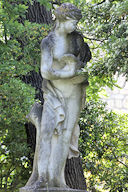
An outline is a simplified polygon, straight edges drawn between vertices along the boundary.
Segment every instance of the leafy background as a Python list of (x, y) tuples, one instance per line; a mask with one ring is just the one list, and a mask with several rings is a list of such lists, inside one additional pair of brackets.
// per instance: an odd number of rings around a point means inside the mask
[[(113, 75), (118, 75), (123, 74), (128, 80), (128, 61), (127, 57), (128, 53), (128, 0), (78, 0), (62, 1), (55, 1), (55, 3), (69, 2), (73, 3), (82, 10), (83, 17), (79, 24), (78, 29), (84, 34), (85, 40), (90, 46), (92, 53), (92, 59), (87, 66), (89, 74), (89, 85), (86, 91), (87, 92), (86, 105), (81, 114), (80, 120), (81, 134), (79, 141), (79, 146), (81, 153), (85, 175), (88, 187), (90, 191), (101, 191), (122, 192), (128, 191), (128, 121), (128, 114), (117, 114), (111, 111), (107, 111), (106, 104), (101, 101), (99, 94), (106, 86), (112, 88), (117, 85)], [(1, 73), (0, 82), (0, 106), (1, 110), (0, 135), (0, 190), (4, 192), (17, 192), (19, 187), (24, 186), (31, 172), (31, 165), (28, 159), (28, 155), (32, 151), (27, 145), (27, 141), (24, 125), (27, 120), (25, 118), (35, 100), (36, 90), (22, 81), (22, 76), (27, 74), (31, 71), (39, 72), (40, 56), (40, 42), (48, 33), (51, 26), (43, 24), (32, 23), (25, 19), (28, 7), (28, 3), (33, 3), (33, 0), (7, 0), (0, 0), (0, 69)], [(51, 1), (42, 0), (38, 0), (39, 3), (45, 5), (48, 9), (52, 9)], [(24, 24), (19, 22), (20, 17), (24, 18)], [(19, 38), (21, 41), (19, 44)]]

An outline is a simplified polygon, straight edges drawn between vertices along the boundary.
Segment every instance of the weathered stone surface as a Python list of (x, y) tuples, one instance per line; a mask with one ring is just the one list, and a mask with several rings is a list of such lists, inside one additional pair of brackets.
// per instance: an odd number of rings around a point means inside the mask
[[(36, 190), (42, 187), (47, 187), (47, 182), (49, 186), (62, 187), (66, 186), (64, 171), (67, 158), (78, 157), (79, 155), (78, 147), (79, 129), (78, 120), (79, 116), (85, 96), (85, 88), (88, 84), (87, 77), (88, 79), (88, 74), (86, 71), (84, 74), (82, 69), (91, 58), (91, 54), (90, 50), (88, 46), (84, 41), (82, 35), (75, 31), (78, 22), (81, 17), (81, 12), (78, 8), (73, 5), (69, 3), (61, 5), (57, 10), (62, 10), (66, 13), (66, 17), (61, 14), (61, 17), (64, 17), (64, 23), (60, 18), (60, 13), (56, 21), (56, 26), (54, 30), (46, 37), (42, 40), (41, 47), (41, 66), (40, 71), (43, 78), (43, 82), (44, 102), (43, 107), (39, 104), (35, 104), (30, 112), (28, 116), (29, 120), (35, 125), (37, 131), (36, 138), (36, 146), (34, 158), (33, 170), (31, 175), (27, 183), (25, 188), (22, 189), (23, 192), (31, 192), (42, 191), (44, 190)], [(66, 191), (59, 188), (58, 191)], [(78, 18), (78, 12), (80, 15)], [(30, 187), (33, 186), (33, 189)], [(52, 191), (56, 191), (56, 189)]]
[(56, 188), (49, 188), (35, 189), (28, 189), (27, 187), (23, 187), (22, 189), (21, 187), (19, 192), (86, 192), (86, 190), (74, 189), (70, 189)]

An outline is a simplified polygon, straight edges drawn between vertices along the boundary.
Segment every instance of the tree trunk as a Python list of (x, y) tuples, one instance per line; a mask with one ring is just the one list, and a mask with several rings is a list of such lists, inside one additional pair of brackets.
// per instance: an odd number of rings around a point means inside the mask
[[(65, 177), (67, 185), (72, 188), (77, 189), (81, 189), (86, 190), (86, 185), (85, 178), (84, 178), (82, 166), (80, 158), (73, 158), (69, 160), (67, 160), (65, 171)], [(29, 5), (28, 11), (26, 15), (26, 19), (30, 21), (30, 22), (43, 23), (49, 24), (52, 23), (52, 19), (51, 12), (47, 11), (45, 7), (40, 5), (36, 0), (35, 0), (33, 4), (34, 5)], [(35, 97), (39, 99), (42, 103), (43, 105), (43, 94), (41, 89), (42, 83), (42, 78), (40, 74), (33, 71), (28, 74), (28, 75), (23, 77), (22, 80), (26, 83), (28, 83), (32, 85), (37, 91), (37, 93)], [(36, 131), (34, 126), (30, 123), (26, 123), (25, 128), (26, 128), (27, 138), (28, 145), (32, 148), (33, 152), (35, 150), (36, 136)], [(30, 159), (31, 161), (32, 163), (32, 159)]]

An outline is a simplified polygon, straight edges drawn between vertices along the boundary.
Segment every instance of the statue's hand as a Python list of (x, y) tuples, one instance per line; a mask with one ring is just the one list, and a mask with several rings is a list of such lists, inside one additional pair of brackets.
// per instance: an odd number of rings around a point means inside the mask
[(55, 80), (65, 78), (69, 78), (74, 76), (75, 74), (75, 67), (72, 67), (69, 71), (69, 67), (67, 66), (64, 67), (64, 68), (60, 70), (56, 70), (52, 68), (50, 68), (48, 74), (49, 72), (49, 76), (50, 78), (49, 79), (53, 80), (51, 79)]
[(62, 66), (68, 65), (72, 67), (73, 66), (74, 66), (76, 70), (80, 69), (84, 67), (85, 67), (86, 63), (84, 63), (77, 58), (77, 57), (72, 54), (64, 54), (59, 60), (60, 63), (64, 65)]
[(64, 54), (59, 60), (59, 62), (65, 63), (65, 65), (70, 64), (68, 65), (72, 64), (76, 64), (78, 61), (77, 57), (76, 57), (72, 54)]
[(88, 76), (88, 69), (86, 68), (82, 68), (77, 70), (75, 75), (78, 76)]
[(88, 71), (86, 69), (82, 68), (82, 69), (76, 71), (75, 75), (72, 79), (71, 77), (71, 81), (74, 83), (72, 84), (79, 84), (87, 81), (88, 79)]

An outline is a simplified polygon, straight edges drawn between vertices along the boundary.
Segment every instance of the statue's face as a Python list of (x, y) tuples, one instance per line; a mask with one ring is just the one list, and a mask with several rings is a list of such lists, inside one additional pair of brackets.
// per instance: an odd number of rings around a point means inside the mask
[(76, 26), (78, 22), (77, 20), (74, 20), (70, 18), (71, 19), (68, 19), (60, 23), (60, 27), (59, 28), (62, 32), (69, 33), (73, 32), (76, 28)]

